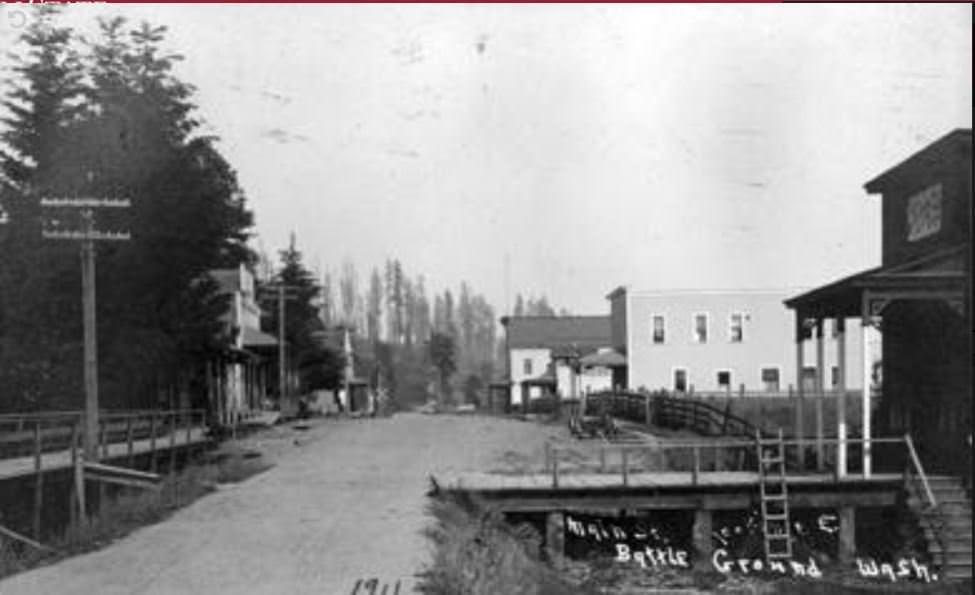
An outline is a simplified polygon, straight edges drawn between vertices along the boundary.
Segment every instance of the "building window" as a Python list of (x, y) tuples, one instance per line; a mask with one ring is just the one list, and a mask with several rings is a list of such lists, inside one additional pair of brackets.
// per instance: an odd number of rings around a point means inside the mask
[(831, 386), (835, 388), (839, 386), (839, 370), (838, 366), (831, 366)]
[(532, 375), (532, 360), (529, 358), (525, 358), (523, 361), (523, 373), (526, 375)]
[(706, 343), (708, 338), (708, 319), (707, 314), (694, 314), (694, 334), (693, 338), (695, 343)]
[(722, 370), (717, 372), (717, 383), (719, 390), (729, 390), (731, 387), (731, 372), (727, 370)]
[(807, 366), (803, 368), (801, 381), (801, 385), (804, 393), (809, 394), (816, 391), (817, 377), (817, 369), (812, 366)]
[(652, 315), (652, 342), (655, 344), (663, 344), (665, 341), (665, 320), (663, 315)]
[(730, 341), (733, 343), (739, 343), (743, 341), (743, 330), (744, 316), (740, 313), (732, 313), (730, 317)]
[(761, 380), (766, 391), (769, 392), (780, 392), (780, 373), (777, 367), (761, 368)]
[(674, 392), (686, 392), (687, 388), (687, 373), (685, 369), (674, 369)]

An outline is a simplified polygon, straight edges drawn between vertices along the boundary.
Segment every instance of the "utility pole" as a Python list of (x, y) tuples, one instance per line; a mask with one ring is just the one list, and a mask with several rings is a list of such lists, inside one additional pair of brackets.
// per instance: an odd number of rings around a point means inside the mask
[(298, 290), (303, 288), (299, 286), (289, 285), (280, 282), (268, 284), (265, 288), (268, 293), (264, 297), (270, 297), (270, 291), (274, 292), (278, 310), (278, 333), (279, 351), (278, 356), (279, 378), (279, 398), (283, 401), (287, 394), (288, 390), (286, 375), (286, 352), (285, 329), (285, 301), (298, 299), (297, 289)]
[(81, 241), (82, 298), (83, 309), (85, 409), (83, 438), (85, 459), (89, 461), (98, 461), (99, 403), (98, 398), (96, 312), (96, 258), (94, 241), (128, 241), (131, 235), (126, 232), (103, 232), (95, 230), (95, 208), (127, 208), (131, 206), (129, 199), (85, 198), (41, 198), (41, 206), (54, 209), (77, 209), (80, 216), (81, 230), (49, 229), (42, 230), (43, 237), (47, 239)]

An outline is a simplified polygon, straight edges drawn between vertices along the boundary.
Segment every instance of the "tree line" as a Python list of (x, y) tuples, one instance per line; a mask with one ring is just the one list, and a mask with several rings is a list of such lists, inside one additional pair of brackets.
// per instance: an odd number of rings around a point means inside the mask
[[(434, 397), (447, 402), (477, 402), (483, 400), (489, 383), (494, 377), (500, 344), (497, 340), (497, 312), (484, 296), (478, 293), (466, 282), (462, 282), (456, 292), (449, 288), (432, 292), (424, 275), (407, 273), (399, 259), (388, 259), (382, 267), (374, 267), (363, 278), (352, 261), (343, 262), (336, 275), (327, 271), (322, 277), (317, 296), (317, 321), (308, 321), (312, 325), (321, 324), (324, 329), (349, 329), (353, 345), (355, 374), (375, 388), (386, 388), (399, 405), (415, 404)], [(333, 348), (343, 335), (325, 330)]]
[[(81, 279), (77, 243), (44, 239), (41, 230), (78, 228), (77, 213), (41, 208), (42, 196), (129, 198), (132, 207), (98, 215), (97, 228), (131, 233), (130, 241), (97, 243), (97, 307), (100, 398), (105, 409), (205, 403), (205, 363), (225, 354), (232, 330), (223, 319), (230, 303), (207, 271), (245, 266), (259, 269), (261, 256), (247, 246), (254, 222), (235, 172), (216, 147), (216, 138), (201, 131), (202, 116), (194, 103), (195, 89), (175, 75), (174, 67), (184, 57), (166, 49), (166, 28), (114, 18), (99, 19), (96, 35), (85, 37), (60, 21), (57, 5), (41, 5), (12, 52), (13, 64), (0, 100), (0, 410), (75, 409), (83, 402)], [(354, 346), (356, 375), (390, 390), (401, 403), (421, 401), (434, 394), (444, 399), (477, 400), (495, 373), (497, 315), (491, 304), (466, 283), (454, 290), (431, 291), (422, 275), (408, 274), (395, 258), (361, 278), (352, 262), (344, 263), (335, 278), (310, 273), (294, 241), (279, 253), (279, 265), (258, 272), (260, 294), (272, 296), (277, 283), (295, 288), (285, 306), (286, 338), (302, 391), (338, 386), (344, 366), (338, 328), (350, 329)], [(277, 309), (272, 299), (264, 301), (264, 331), (277, 335)]]
[(174, 66), (183, 57), (166, 51), (166, 28), (114, 18), (99, 20), (97, 34), (88, 39), (59, 22), (58, 6), (41, 5), (13, 50), (14, 63), (2, 94), (3, 117), (0, 126), (0, 364), (0, 407), (7, 410), (75, 408), (82, 402), (82, 331), (80, 270), (77, 243), (42, 239), (43, 228), (77, 229), (76, 213), (44, 210), (39, 201), (44, 196), (129, 198), (132, 207), (98, 217), (96, 228), (131, 233), (131, 241), (97, 243), (97, 311), (101, 404), (105, 407), (153, 407), (179, 393), (199, 392), (199, 365), (226, 345), (225, 326), (220, 319), (228, 304), (205, 274), (208, 270), (254, 263), (255, 256), (246, 244), (253, 220), (234, 170), (215, 147), (215, 138), (201, 133), (193, 88), (174, 75)]

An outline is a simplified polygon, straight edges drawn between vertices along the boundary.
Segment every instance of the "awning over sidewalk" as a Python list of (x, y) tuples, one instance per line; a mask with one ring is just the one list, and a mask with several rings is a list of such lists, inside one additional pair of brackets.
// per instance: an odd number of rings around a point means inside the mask
[(626, 357), (620, 353), (611, 349), (603, 350), (584, 356), (580, 360), (580, 364), (584, 367), (606, 367), (610, 368), (626, 366), (627, 362)]
[(245, 327), (242, 329), (243, 343), (245, 347), (277, 347), (278, 341), (272, 336), (255, 329)]

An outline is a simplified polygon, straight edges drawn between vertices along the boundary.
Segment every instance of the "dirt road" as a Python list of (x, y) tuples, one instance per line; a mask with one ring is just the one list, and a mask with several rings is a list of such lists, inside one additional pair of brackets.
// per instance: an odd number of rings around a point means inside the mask
[(241, 484), (223, 488), (175, 514), (163, 523), (144, 528), (105, 549), (0, 581), (0, 595), (41, 594), (64, 595), (165, 594), (188, 593), (349, 595), (357, 579), (376, 578), (389, 585), (401, 580), (401, 593), (411, 593), (415, 574), (429, 558), (429, 545), (420, 533), (428, 521), (424, 511), (429, 474), (451, 470), (484, 470), (496, 465), (508, 450), (539, 453), (547, 437), (565, 434), (560, 428), (549, 428), (530, 423), (484, 417), (401, 414), (391, 418), (362, 420), (324, 420), (297, 436), (298, 446), (266, 445), (270, 456), (278, 459), (272, 469)]

